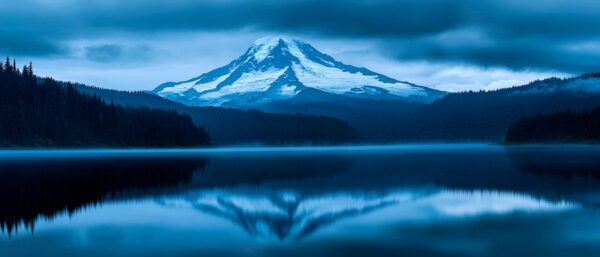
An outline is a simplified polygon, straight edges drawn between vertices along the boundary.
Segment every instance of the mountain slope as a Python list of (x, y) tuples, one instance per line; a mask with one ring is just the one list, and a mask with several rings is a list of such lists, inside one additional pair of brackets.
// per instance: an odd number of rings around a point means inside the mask
[(58, 82), (50, 78), (40, 79), (26, 69), (22, 72), (13, 67), (0, 69), (0, 147), (24, 146), (31, 147), (90, 147), (94, 146), (113, 147), (187, 147), (208, 145), (209, 137), (205, 130), (194, 125), (190, 117), (173, 111), (153, 110), (146, 108), (127, 108), (110, 104), (96, 96), (82, 94), (76, 91), (72, 84)]
[(266, 37), (258, 40), (240, 57), (227, 65), (186, 81), (164, 83), (151, 92), (160, 96), (189, 105), (200, 106), (228, 106), (242, 108), (255, 108), (274, 101), (332, 101), (338, 99), (334, 97), (340, 95), (352, 98), (382, 100), (400, 100), (412, 102), (430, 102), (443, 96), (443, 92), (415, 85), (409, 82), (399, 81), (371, 71), (367, 69), (346, 65), (319, 51), (310, 45), (299, 40), (285, 37)]
[(412, 115), (406, 115), (398, 118), (396, 129), (403, 139), (416, 140), (450, 140), (503, 141), (507, 129), (522, 116), (551, 113), (562, 111), (566, 109), (579, 110), (593, 108), (600, 105), (600, 73), (584, 75), (566, 79), (552, 78), (536, 81), (520, 86), (492, 91), (452, 93), (443, 98), (421, 108)]

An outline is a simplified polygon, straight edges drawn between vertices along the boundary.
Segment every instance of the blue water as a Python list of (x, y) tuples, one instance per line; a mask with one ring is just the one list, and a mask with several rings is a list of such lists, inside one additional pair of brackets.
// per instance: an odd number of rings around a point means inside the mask
[(347, 147), (308, 147), (200, 149), (141, 149), (121, 150), (99, 149), (73, 150), (0, 150), (0, 256), (362, 256), (600, 256), (600, 147), (573, 145), (505, 146), (481, 144), (430, 144)]

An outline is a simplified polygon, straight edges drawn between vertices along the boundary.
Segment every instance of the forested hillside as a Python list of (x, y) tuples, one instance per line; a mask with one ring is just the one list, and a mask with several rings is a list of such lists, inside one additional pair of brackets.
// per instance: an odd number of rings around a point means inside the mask
[(551, 78), (532, 82), (525, 85), (491, 91), (476, 91), (452, 93), (430, 104), (409, 103), (398, 101), (357, 100), (337, 101), (338, 103), (322, 102), (274, 103), (263, 110), (281, 113), (299, 113), (320, 114), (338, 118), (347, 122), (361, 133), (366, 141), (377, 142), (398, 142), (483, 141), (502, 142), (508, 128), (521, 117), (525, 115), (546, 114), (568, 109), (579, 110), (592, 108), (600, 104), (600, 74), (594, 73), (566, 79)]
[[(592, 108), (600, 104), (600, 74), (589, 74), (565, 79), (551, 78), (532, 82), (525, 85), (510, 88), (488, 91), (453, 93), (423, 108), (413, 120), (409, 120), (406, 130), (415, 133), (415, 137), (422, 133), (436, 139), (463, 140), (480, 140), (502, 142), (508, 128), (522, 116), (553, 113), (568, 109), (581, 110)], [(414, 135), (406, 134), (410, 137)]]
[(170, 101), (155, 95), (142, 92), (129, 92), (105, 89), (78, 84), (74, 87), (80, 92), (90, 95), (97, 95), (108, 101), (112, 101), (116, 104), (131, 107), (139, 107), (143, 106), (168, 110), (174, 110), (191, 116), (195, 124), (206, 127), (211, 136), (211, 142), (217, 145), (242, 145), (255, 144), (278, 145), (339, 144), (357, 142), (361, 139), (361, 134), (342, 120), (321, 115), (281, 114), (267, 113), (255, 110), (245, 110), (211, 107), (192, 107)]
[(31, 147), (36, 146), (53, 147), (57, 146), (82, 147), (100, 146), (117, 147), (155, 147), (208, 145), (209, 137), (205, 130), (194, 125), (190, 117), (173, 111), (157, 110), (145, 108), (128, 108), (106, 102), (96, 95), (88, 95), (78, 92), (73, 85), (58, 82), (50, 78), (39, 78), (33, 74), (33, 69), (31, 65), (23, 67), (20, 71), (7, 57), (6, 63), (0, 65), (0, 147), (12, 146)]
[(600, 143), (600, 107), (591, 110), (575, 111), (570, 110), (544, 115), (527, 116), (522, 118), (510, 127), (507, 133), (505, 141), (508, 143), (552, 143), (579, 142)]

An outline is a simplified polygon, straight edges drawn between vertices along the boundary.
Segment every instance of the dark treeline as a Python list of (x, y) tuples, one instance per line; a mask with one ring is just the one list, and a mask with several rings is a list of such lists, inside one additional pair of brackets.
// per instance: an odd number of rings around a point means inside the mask
[(556, 113), (543, 115), (527, 116), (521, 118), (508, 129), (505, 141), (509, 143), (542, 143), (581, 142), (600, 143), (600, 107), (590, 110), (576, 111), (568, 110)]
[(103, 146), (118, 147), (127, 146), (138, 147), (195, 146), (208, 144), (209, 139), (206, 130), (195, 126), (189, 116), (170, 111), (154, 110), (146, 108), (127, 108), (106, 102), (96, 95), (88, 95), (78, 92), (72, 84), (59, 82), (49, 78), (40, 78), (34, 75), (31, 63), (20, 70), (7, 58), (6, 62), (0, 66), (0, 146)]
[(129, 92), (106, 89), (77, 84), (74, 87), (80, 92), (90, 95), (98, 95), (106, 101), (112, 101), (116, 104), (131, 107), (138, 107), (145, 106), (158, 109), (173, 110), (191, 116), (194, 123), (207, 129), (211, 137), (211, 143), (218, 145), (250, 145), (255, 144), (278, 145), (314, 145), (347, 143), (360, 141), (361, 136), (355, 129), (342, 120), (321, 115), (283, 114), (268, 113), (255, 110), (242, 110), (213, 107), (191, 107), (168, 100), (155, 95), (142, 92)]

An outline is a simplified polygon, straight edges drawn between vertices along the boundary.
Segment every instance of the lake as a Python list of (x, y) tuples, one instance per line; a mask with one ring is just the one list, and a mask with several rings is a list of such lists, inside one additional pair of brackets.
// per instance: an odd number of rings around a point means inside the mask
[(432, 144), (349, 147), (318, 147), (143, 150), (0, 150), (0, 256), (325, 256), (600, 256), (600, 147), (575, 145), (505, 146), (481, 144)]

